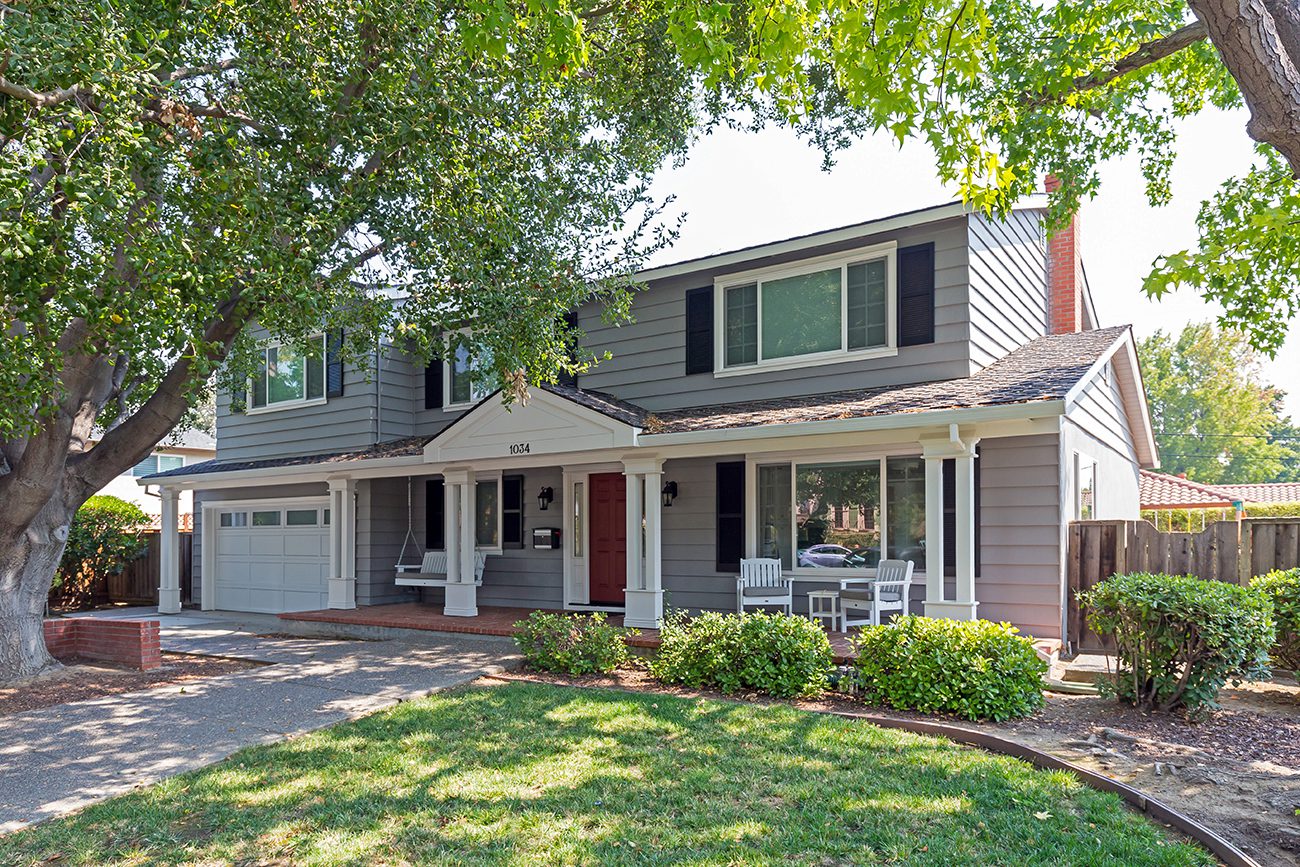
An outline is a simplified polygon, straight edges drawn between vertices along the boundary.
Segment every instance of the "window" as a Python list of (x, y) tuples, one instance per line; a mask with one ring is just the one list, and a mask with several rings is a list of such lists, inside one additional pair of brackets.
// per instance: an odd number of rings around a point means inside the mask
[(312, 338), (312, 350), (305, 355), (292, 347), (279, 344), (270, 344), (263, 348), (256, 373), (251, 377), (248, 406), (252, 409), (263, 409), (274, 406), (297, 404), (325, 399), (325, 335)]
[(584, 555), (583, 543), (584, 529), (584, 511), (585, 505), (584, 482), (574, 482), (573, 487), (573, 517), (572, 540), (572, 556), (581, 559)]
[(141, 477), (178, 468), (184, 466), (184, 460), (182, 456), (154, 454), (144, 459), (132, 468), (131, 475)]
[(224, 528), (229, 527), (246, 527), (248, 523), (248, 516), (246, 512), (221, 512), (219, 519), (219, 525)]
[(746, 368), (778, 366), (784, 367), (839, 360), (848, 354), (868, 350), (890, 350), (893, 345), (891, 314), (894, 278), (894, 247), (888, 245), (798, 270), (765, 271), (745, 280), (742, 274), (721, 285), (719, 314), (722, 368), (740, 371)]
[(480, 548), (499, 548), (501, 536), (500, 479), (476, 481), (475, 504), (475, 534), (476, 546)]
[(264, 526), (268, 527), (275, 526), (279, 526), (281, 522), (281, 513), (278, 510), (274, 511), (254, 511), (252, 514), (252, 526)]
[(285, 514), (285, 524), (288, 526), (317, 526), (318, 513), (316, 509), (301, 509), (299, 510), (287, 510)]
[(1075, 479), (1075, 490), (1076, 494), (1075, 515), (1075, 520), (1093, 520), (1096, 516), (1096, 466), (1095, 461), (1081, 454), (1076, 454)]
[(453, 354), (444, 365), (446, 378), (445, 389), (446, 398), (445, 407), (466, 406), (481, 400), (491, 393), (490, 381), (479, 370), (483, 364), (483, 358), (472, 359), (468, 347), (459, 344)]
[(502, 518), (502, 548), (524, 549), (524, 477), (520, 475), (503, 476), (501, 484)]
[(782, 560), (783, 570), (792, 567), (792, 512), (791, 469), (790, 465), (760, 466), (757, 471), (758, 498), (757, 505), (758, 529), (758, 556)]
[(886, 491), (887, 513), (886, 527), (887, 551), (886, 559), (912, 560), (917, 571), (925, 571), (925, 548), (924, 544), (926, 528), (925, 501), (925, 470), (924, 459), (920, 457), (888, 458), (886, 464)]

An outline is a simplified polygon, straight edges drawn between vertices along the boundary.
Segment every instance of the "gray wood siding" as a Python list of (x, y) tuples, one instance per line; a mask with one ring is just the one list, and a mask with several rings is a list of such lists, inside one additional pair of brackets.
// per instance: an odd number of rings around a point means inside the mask
[[(416, 592), (413, 588), (398, 587), (395, 582), (397, 561), (407, 532), (407, 478), (381, 478), (359, 481), (357, 485), (356, 556), (357, 583), (356, 588), (356, 605), (373, 605), (415, 600)], [(424, 550), (418, 544), (408, 551), (408, 557), (421, 557)], [(413, 487), (423, 488), (423, 479), (412, 479)], [(422, 513), (415, 527), (422, 531)]]
[(1003, 222), (993, 222), (978, 214), (968, 218), (970, 305), (970, 351), (975, 367), (981, 369), (1047, 331), (1046, 251), (1042, 232), (1041, 211), (1015, 211)]
[(1133, 433), (1125, 410), (1119, 383), (1109, 362), (1105, 371), (1110, 375), (1098, 375), (1084, 390), (1077, 401), (1067, 412), (1067, 418), (1108, 448), (1136, 465), (1138, 460)]
[(1124, 408), (1117, 377), (1111, 372), (1110, 377), (1099, 376), (1090, 383), (1067, 413), (1062, 434), (1062, 462), (1066, 489), (1064, 499), (1071, 511), (1065, 517), (1072, 518), (1075, 499), (1074, 458), (1077, 453), (1097, 462), (1094, 500), (1097, 519), (1131, 520), (1140, 516), (1140, 466), (1137, 456), (1133, 431)]
[[(579, 380), (583, 388), (604, 391), (654, 410), (772, 397), (825, 392), (842, 389), (921, 382), (967, 376), (971, 371), (968, 345), (967, 288), (967, 234), (965, 217), (945, 222), (774, 257), (769, 257), (722, 269), (707, 269), (654, 282), (638, 293), (632, 307), (635, 322), (613, 327), (602, 322), (599, 309), (591, 305), (580, 311), (579, 326), (587, 333), (583, 344), (598, 354), (607, 350), (613, 355)], [(716, 276), (852, 249), (895, 239), (901, 247), (933, 241), (936, 245), (936, 340), (933, 344), (901, 348), (896, 356), (777, 371), (761, 371), (745, 375), (716, 378), (711, 374), (685, 375), (685, 291), (712, 284)]]
[(984, 619), (1011, 622), (1026, 633), (1039, 638), (1060, 638), (1061, 587), (1060, 442), (1055, 434), (988, 439), (980, 442), (981, 480), (981, 569), (975, 585), (979, 616)]
[[(563, 607), (563, 548), (535, 550), (531, 546), (531, 530), (541, 527), (562, 527), (565, 504), (561, 469), (554, 468), (531, 468), (517, 473), (506, 471), (507, 475), (523, 475), (524, 538), (526, 547), (519, 549), (508, 549), (488, 557), (482, 586), (478, 593), (478, 605), (516, 606), (558, 609)], [(539, 510), (536, 495), (542, 486), (551, 486), (555, 498), (545, 513)]]
[(702, 609), (735, 610), (735, 573), (716, 571), (716, 463), (720, 461), (743, 460), (743, 456), (724, 457), (669, 460), (664, 464), (664, 481), (677, 480), (679, 493), (672, 506), (662, 510), (662, 579), (665, 592), (665, 608), (698, 611)]

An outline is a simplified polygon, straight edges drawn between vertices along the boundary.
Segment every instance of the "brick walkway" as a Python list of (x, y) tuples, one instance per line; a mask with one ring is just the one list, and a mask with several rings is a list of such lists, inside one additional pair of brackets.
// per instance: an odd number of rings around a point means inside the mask
[[(361, 607), (350, 610), (326, 610), (286, 613), (278, 616), (284, 620), (409, 629), (449, 633), (506, 636), (512, 636), (518, 631), (513, 624), (528, 616), (535, 609), (511, 607), (479, 606), (477, 617), (459, 617), (443, 615), (439, 606), (415, 602)], [(855, 657), (847, 633), (830, 633), (830, 640), (838, 664)], [(660, 643), (658, 630), (642, 628), (641, 635), (629, 641), (634, 647), (656, 648)], [(614, 614), (609, 617), (611, 623), (622, 625), (623, 615)]]

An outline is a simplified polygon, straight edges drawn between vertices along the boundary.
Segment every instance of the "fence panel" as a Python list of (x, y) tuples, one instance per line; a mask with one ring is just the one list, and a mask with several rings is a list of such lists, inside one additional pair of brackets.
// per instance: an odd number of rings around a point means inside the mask
[(1147, 521), (1083, 521), (1070, 524), (1066, 568), (1069, 591), (1069, 638), (1074, 648), (1082, 652), (1101, 652), (1107, 649), (1106, 643), (1087, 628), (1085, 608), (1077, 603), (1077, 595), (1118, 572), (1163, 572), (1245, 584), (1254, 576), (1276, 569), (1300, 568), (1300, 518), (1246, 518), (1239, 522), (1215, 522), (1199, 532), (1163, 532)]
[[(146, 547), (139, 557), (129, 562), (119, 574), (107, 576), (109, 602), (116, 603), (154, 605), (158, 604), (158, 589), (161, 578), (161, 532), (150, 531), (145, 534)], [(183, 602), (189, 601), (189, 590), (192, 585), (192, 563), (193, 541), (192, 533), (179, 533), (180, 573)]]

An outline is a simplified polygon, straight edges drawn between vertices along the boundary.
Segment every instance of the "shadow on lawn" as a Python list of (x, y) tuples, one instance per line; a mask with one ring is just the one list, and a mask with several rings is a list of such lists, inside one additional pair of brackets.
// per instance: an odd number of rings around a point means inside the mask
[[(214, 860), (251, 863), (298, 863), (327, 858), (337, 863), (452, 863), (758, 861), (857, 863), (894, 859), (920, 864), (1210, 864), (1194, 850), (1161, 844), (1155, 828), (1123, 810), (1113, 798), (1082, 788), (1068, 775), (1037, 772), (1024, 764), (929, 739), (795, 710), (525, 685), (453, 691), (281, 745), (245, 750), (223, 763), (24, 834), (31, 855), (48, 856), (51, 846), (85, 854), (80, 863), (106, 863), (143, 847), (156, 864)], [(68, 845), (78, 833), (101, 842), (85, 848)]]

